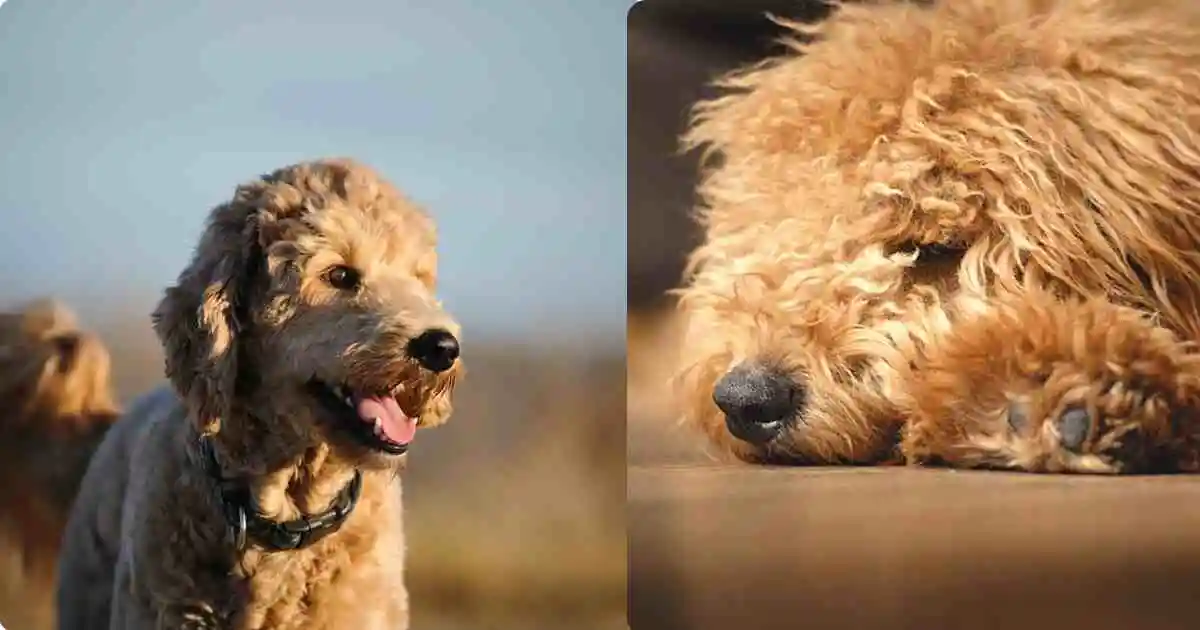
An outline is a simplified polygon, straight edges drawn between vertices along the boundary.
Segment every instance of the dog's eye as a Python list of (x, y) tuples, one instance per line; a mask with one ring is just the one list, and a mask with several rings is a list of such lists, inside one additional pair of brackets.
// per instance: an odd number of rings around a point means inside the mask
[(345, 265), (336, 265), (327, 270), (324, 275), (326, 282), (336, 289), (349, 291), (354, 290), (359, 287), (361, 280), (359, 272), (353, 268)]

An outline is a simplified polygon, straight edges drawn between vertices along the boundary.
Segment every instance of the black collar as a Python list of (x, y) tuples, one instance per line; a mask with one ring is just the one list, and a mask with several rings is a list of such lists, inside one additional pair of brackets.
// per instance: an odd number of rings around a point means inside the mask
[(246, 549), (248, 539), (257, 545), (270, 551), (281, 551), (302, 549), (338, 530), (352, 512), (360, 497), (362, 485), (362, 472), (356, 470), (353, 478), (339, 493), (330, 508), (319, 514), (284, 522), (273, 521), (263, 516), (256, 508), (247, 486), (237, 480), (223, 477), (209, 437), (201, 437), (200, 442), (205, 471), (218, 484), (228, 531), (238, 551)]

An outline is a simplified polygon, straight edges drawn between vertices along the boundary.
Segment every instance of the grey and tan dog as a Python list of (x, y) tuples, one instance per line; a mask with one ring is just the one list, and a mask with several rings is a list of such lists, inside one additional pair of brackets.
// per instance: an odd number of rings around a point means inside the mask
[(450, 416), (453, 385), (462, 373), (457, 326), (435, 297), (436, 271), (434, 222), (372, 170), (348, 160), (326, 160), (286, 167), (238, 188), (232, 200), (214, 209), (193, 259), (159, 304), (152, 319), (166, 354), (166, 373), (172, 385), (137, 401), (109, 432), (90, 464), (67, 527), (60, 563), (57, 606), (62, 629), (295, 628), (398, 629), (408, 626), (408, 603), (403, 578), (404, 545), (397, 471), (417, 428), (440, 425)]

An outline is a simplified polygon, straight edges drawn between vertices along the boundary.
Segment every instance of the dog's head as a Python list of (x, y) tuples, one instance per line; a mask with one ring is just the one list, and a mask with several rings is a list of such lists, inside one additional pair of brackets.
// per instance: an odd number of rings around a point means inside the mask
[(1163, 321), (1185, 331), (1200, 303), (1196, 285), (1200, 175), (1200, 96), (1189, 79), (1200, 61), (1198, 12), (1179, 3), (1063, 2), (1051, 3), (962, 0), (928, 7), (900, 1), (846, 5), (819, 27), (794, 25), (793, 53), (723, 78), (724, 95), (701, 104), (686, 142), (711, 156), (700, 187), (705, 243), (692, 255), (689, 281), (680, 298), (689, 320), (680, 381), (687, 420), (705, 430), (721, 450), (751, 460), (798, 462), (872, 461), (887, 453), (905, 416), (903, 384), (924, 351), (961, 319), (995, 307), (996, 297), (1046, 289), (1051, 296), (1095, 296), (1160, 314)]
[[(459, 327), (436, 299), (436, 233), (431, 219), (369, 168), (347, 160), (326, 160), (289, 166), (239, 187), (231, 201), (214, 209), (192, 261), (161, 300), (152, 319), (166, 352), (166, 373), (204, 433), (270, 431), (272, 435), (238, 439), (249, 448), (305, 449), (326, 442), (359, 458), (385, 462), (407, 450), (417, 428), (439, 425), (451, 415), (451, 392), (463, 369), (458, 347)], [(258, 429), (237, 426), (239, 418), (256, 420)]]
[(112, 413), (116, 406), (110, 379), (111, 360), (108, 351), (98, 338), (78, 327), (74, 316), (66, 307), (54, 300), (41, 299), (14, 311), (0, 313), (0, 398), (7, 409), (0, 417), (0, 424), (23, 426), (35, 421), (47, 421), (50, 425), (38, 428), (51, 431), (68, 428), (85, 422), (98, 413)]

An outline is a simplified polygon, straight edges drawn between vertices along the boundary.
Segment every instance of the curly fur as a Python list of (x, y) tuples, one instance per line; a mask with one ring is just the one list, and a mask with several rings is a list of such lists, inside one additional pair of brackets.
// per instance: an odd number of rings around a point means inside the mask
[[(405, 354), (406, 342), (427, 329), (460, 330), (433, 295), (436, 283), (435, 230), (428, 216), (367, 167), (347, 160), (326, 160), (289, 166), (239, 187), (231, 200), (213, 210), (191, 263), (165, 293), (152, 318), (164, 349), (171, 388), (153, 392), (134, 404), (109, 433), (88, 470), (66, 532), (60, 570), (58, 609), (62, 628), (406, 629), (409, 609), (403, 579), (403, 539), (397, 471), (404, 457), (383, 455), (348, 438), (305, 388), (310, 379), (349, 384), (362, 391), (394, 392), (402, 408), (425, 428), (443, 423), (452, 412), (451, 396), (462, 362), (441, 373), (429, 372)], [(307, 548), (293, 551), (236, 550), (227, 536), (217, 485), (204, 470), (198, 446), (201, 435), (210, 436), (224, 476), (244, 480), (261, 515), (281, 522), (325, 510), (357, 469), (365, 474), (362, 498), (341, 529)], [(361, 272), (361, 288), (349, 291), (330, 285), (326, 273), (333, 265), (350, 265)]]
[(0, 545), (5, 562), (0, 568), (0, 621), (14, 628), (53, 628), (53, 586), (61, 533), (67, 520), (70, 507), (90, 457), (118, 413), (110, 383), (110, 357), (104, 345), (92, 334), (80, 329), (72, 312), (54, 300), (41, 299), (9, 312), (0, 313), (0, 399), (5, 409), (0, 419)]
[[(790, 53), (720, 79), (724, 95), (699, 105), (684, 144), (706, 151), (699, 218), (707, 237), (691, 257), (687, 285), (679, 293), (688, 328), (678, 383), (687, 420), (708, 434), (717, 451), (748, 461), (797, 464), (914, 462), (1055, 472), (1193, 471), (1198, 467), (1200, 358), (1195, 349), (1200, 320), (1200, 8), (1187, 0), (953, 0), (926, 6), (888, 1), (843, 6), (817, 27), (791, 23)], [(806, 386), (807, 401), (788, 428), (764, 445), (734, 439), (712, 399), (714, 383), (733, 366), (747, 359), (771, 366)], [(1083, 411), (1089, 421), (1079, 448), (1064, 447), (1062, 418)]]

